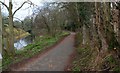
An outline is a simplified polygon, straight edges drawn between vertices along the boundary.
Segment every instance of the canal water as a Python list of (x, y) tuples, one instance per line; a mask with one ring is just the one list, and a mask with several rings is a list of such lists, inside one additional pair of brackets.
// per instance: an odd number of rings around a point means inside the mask
[(33, 37), (30, 35), (24, 38), (18, 39), (20, 40), (15, 41), (14, 46), (17, 50), (19, 50), (28, 45), (29, 44), (31, 44), (33, 40)]
[(0, 59), (2, 59), (2, 56), (0, 52)]
[[(30, 45), (33, 41), (33, 37), (30, 35), (24, 38), (22, 38), (14, 42), (14, 47), (18, 50), (19, 50), (28, 45), (29, 43)], [(0, 52), (0, 59), (2, 59), (2, 56)]]

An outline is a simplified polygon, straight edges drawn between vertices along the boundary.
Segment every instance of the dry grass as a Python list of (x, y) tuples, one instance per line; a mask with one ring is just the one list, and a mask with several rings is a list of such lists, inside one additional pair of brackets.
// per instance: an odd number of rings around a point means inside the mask
[[(28, 32), (26, 32), (23, 30), (19, 28), (14, 28), (14, 35), (16, 40), (27, 36), (30, 35)], [(9, 34), (10, 33), (10, 29), (7, 27), (5, 27), (6, 32)]]

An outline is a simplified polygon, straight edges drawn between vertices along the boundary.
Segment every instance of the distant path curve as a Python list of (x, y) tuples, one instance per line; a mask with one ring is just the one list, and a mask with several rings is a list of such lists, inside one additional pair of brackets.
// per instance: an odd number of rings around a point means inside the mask
[(49, 51), (45, 53), (41, 56), (33, 61), (32, 61), (26, 65), (17, 69), (11, 69), (14, 71), (64, 71), (65, 67), (67, 66), (71, 56), (73, 54), (74, 50), (74, 41), (75, 33), (71, 33), (70, 35), (65, 38), (65, 39), (55, 46), (50, 50)]

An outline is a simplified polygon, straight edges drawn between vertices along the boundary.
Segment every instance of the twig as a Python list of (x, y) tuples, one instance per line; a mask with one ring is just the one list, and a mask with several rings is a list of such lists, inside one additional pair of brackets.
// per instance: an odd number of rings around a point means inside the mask
[(0, 4), (1, 2), (3, 6), (4, 5), (7, 9), (9, 12), (9, 8), (4, 2), (0, 1)]

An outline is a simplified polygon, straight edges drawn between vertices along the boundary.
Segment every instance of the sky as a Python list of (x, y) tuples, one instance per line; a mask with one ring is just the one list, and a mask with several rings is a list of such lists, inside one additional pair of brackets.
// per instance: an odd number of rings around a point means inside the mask
[[(22, 20), (27, 16), (30, 16), (32, 13), (33, 8), (28, 8), (30, 5), (26, 3), (27, 4), (23, 4), (25, 5), (18, 11), (17, 10), (16, 14), (13, 16), (16, 17)], [(13, 11), (12, 9), (13, 13), (17, 8), (21, 6), (21, 5), (24, 1), (28, 1), (26, 0), (12, 0), (13, 6)], [(30, 0), (31, 2), (38, 6), (43, 6), (43, 2), (45, 1), (42, 0)], [(8, 14), (8, 12), (6, 8), (4, 7), (2, 7), (2, 11), (4, 14)], [(5, 5), (6, 3), (8, 7), (9, 3), (9, 0), (0, 0), (1, 1), (5, 3)], [(15, 20), (15, 19), (14, 18), (14, 20)]]
[[(29, 4), (25, 4), (19, 11), (17, 11), (14, 17), (16, 17), (22, 20), (27, 16), (30, 16), (32, 13), (32, 8), (27, 9), (25, 9), (29, 7)], [(88, 1), (92, 1), (90, 0), (30, 0), (30, 1), (38, 6), (43, 6), (44, 1), (45, 2), (54, 1), (52, 2), (56, 1), (60, 1), (65, 2), (65, 1), (69, 2), (67, 1), (72, 2), (79, 2), (83, 1), (87, 2)], [(26, 0), (12, 0), (13, 6), (13, 13), (20, 5), (21, 7), (21, 5), (24, 1), (28, 1)], [(8, 12), (6, 8), (4, 7), (2, 7), (2, 12), (6, 14), (8, 14)], [(9, 0), (0, 0), (1, 1), (8, 5), (9, 5)], [(111, 1), (111, 0), (103, 0), (106, 1)], [(116, 1), (117, 0), (113, 0), (112, 1)], [(91, 0), (93, 1), (95, 0)], [(98, 1), (100, 0), (96, 0)], [(15, 18), (14, 20), (16, 20)]]

